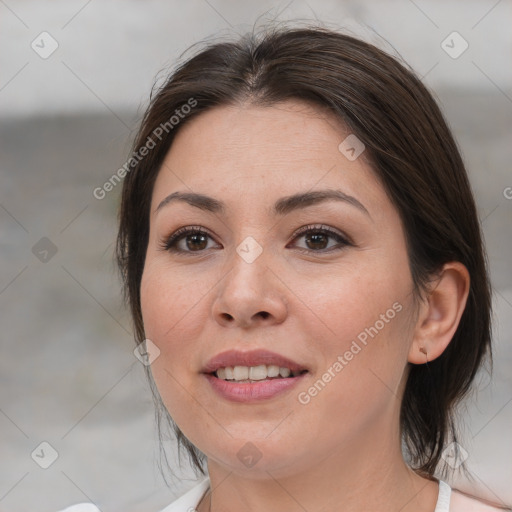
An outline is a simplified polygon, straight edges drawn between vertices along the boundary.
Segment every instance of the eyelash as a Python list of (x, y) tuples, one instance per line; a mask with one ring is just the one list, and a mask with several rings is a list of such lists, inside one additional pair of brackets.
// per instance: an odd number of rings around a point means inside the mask
[[(325, 225), (307, 225), (297, 230), (293, 235), (293, 240), (303, 235), (310, 233), (319, 233), (327, 235), (335, 239), (341, 247), (317, 250), (298, 248), (298, 251), (304, 253), (329, 253), (337, 250), (341, 250), (348, 246), (354, 245), (348, 237), (344, 236)], [(204, 235), (213, 238), (202, 226), (190, 226), (181, 228), (162, 241), (160, 245), (161, 250), (180, 254), (193, 255), (197, 253), (205, 252), (205, 250), (193, 251), (184, 251), (176, 248), (177, 242), (189, 235)]]

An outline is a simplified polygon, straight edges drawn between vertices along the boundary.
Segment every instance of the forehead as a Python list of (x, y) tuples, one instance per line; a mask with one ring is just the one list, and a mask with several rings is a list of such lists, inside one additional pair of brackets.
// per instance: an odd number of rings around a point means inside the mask
[(153, 208), (169, 194), (177, 190), (201, 193), (225, 198), (225, 202), (243, 200), (271, 201), (274, 197), (317, 189), (334, 188), (341, 189), (348, 194), (364, 197), (367, 202), (374, 203), (384, 200), (382, 188), (364, 154), (354, 160), (350, 160), (339, 149), (340, 144), (350, 135), (350, 131), (337, 118), (306, 103), (294, 101), (288, 101), (271, 106), (260, 106), (244, 105), (215, 107), (199, 115), (183, 126), (178, 132), (159, 172), (153, 194)]

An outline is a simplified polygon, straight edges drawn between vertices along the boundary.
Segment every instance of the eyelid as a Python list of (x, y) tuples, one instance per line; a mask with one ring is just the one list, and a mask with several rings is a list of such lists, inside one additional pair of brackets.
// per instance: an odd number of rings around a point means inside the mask
[[(193, 251), (187, 251), (173, 250), (171, 246), (176, 244), (181, 239), (186, 237), (187, 235), (199, 233), (201, 234), (205, 234), (209, 237), (215, 240), (215, 238), (210, 231), (202, 226), (198, 225), (191, 225), (187, 226), (184, 226), (174, 231), (169, 235), (162, 238), (159, 243), (159, 248), (164, 251), (168, 251), (181, 254), (193, 254)], [(197, 251), (200, 252), (205, 252), (203, 251)]]
[[(297, 238), (309, 232), (316, 232), (325, 233), (332, 238), (337, 239), (338, 244), (343, 246), (315, 251), (311, 249), (297, 248), (298, 252), (324, 254), (343, 249), (346, 246), (355, 246), (350, 237), (343, 232), (324, 224), (310, 224), (301, 227), (294, 232), (291, 237), (292, 242)], [(199, 255), (206, 250), (196, 251), (187, 251), (176, 249), (176, 244), (188, 235), (197, 234), (203, 234), (216, 241), (214, 237), (209, 230), (199, 225), (192, 225), (179, 228), (169, 235), (163, 238), (159, 243), (159, 249), (181, 255)]]
[(327, 225), (321, 224), (312, 224), (301, 227), (294, 232), (292, 236), (292, 240), (301, 235), (310, 231), (322, 231), (326, 232), (332, 236), (336, 236), (342, 239), (348, 245), (355, 245), (350, 237), (343, 232)]

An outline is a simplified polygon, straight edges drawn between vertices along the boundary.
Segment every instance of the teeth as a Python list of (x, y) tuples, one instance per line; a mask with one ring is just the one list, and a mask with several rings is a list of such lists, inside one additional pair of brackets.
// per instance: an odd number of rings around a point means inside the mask
[(267, 366), (267, 369), (268, 377), (277, 377), (279, 374), (279, 366), (275, 365), (269, 365), (271, 366)]
[(279, 369), (279, 373), (281, 377), (285, 378), (289, 376), (291, 372), (290, 369), (284, 367), (280, 367)]
[(245, 380), (249, 378), (249, 368), (244, 366), (235, 366), (233, 370), (234, 381), (235, 380)]
[(248, 382), (253, 381), (260, 381), (269, 378), (274, 378), (278, 377), (285, 378), (298, 374), (301, 372), (292, 373), (290, 369), (285, 367), (280, 367), (276, 365), (259, 365), (250, 367), (244, 366), (240, 366), (220, 368), (216, 371), (216, 375), (219, 379), (226, 380), (244, 381)]
[(258, 365), (260, 366), (251, 367), (249, 368), (248, 377), (251, 380), (262, 380), (267, 378), (267, 369), (266, 365)]

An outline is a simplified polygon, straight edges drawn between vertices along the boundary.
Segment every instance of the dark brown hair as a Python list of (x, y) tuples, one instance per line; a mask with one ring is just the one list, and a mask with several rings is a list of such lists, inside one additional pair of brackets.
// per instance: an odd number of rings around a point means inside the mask
[[(404, 227), (415, 298), (421, 297), (433, 276), (446, 262), (459, 261), (467, 267), (471, 281), (467, 304), (452, 340), (441, 356), (425, 365), (411, 365), (401, 407), (401, 433), (409, 464), (420, 474), (431, 478), (439, 468), (446, 445), (456, 440), (455, 407), (467, 393), (478, 369), (487, 355), (492, 367), (490, 324), (491, 312), (491, 292), (477, 211), (465, 168), (455, 141), (433, 97), (410, 69), (383, 51), (354, 37), (318, 26), (303, 27), (272, 27), (228, 41), (211, 43), (179, 66), (153, 95), (133, 147), (136, 154), (155, 137), (155, 130), (169, 120), (184, 104), (193, 105), (175, 126), (168, 123), (165, 135), (145, 157), (134, 163), (124, 180), (117, 247), (117, 257), (134, 323), (136, 341), (140, 344), (145, 339), (140, 302), (140, 287), (148, 241), (151, 196), (156, 176), (178, 130), (195, 117), (212, 107), (244, 102), (265, 107), (286, 100), (302, 100), (328, 110), (366, 145), (366, 155), (401, 218)], [(204, 474), (204, 455), (190, 443), (164, 410), (181, 444), (185, 447), (195, 467)], [(152, 383), (159, 411), (164, 408)], [(157, 411), (159, 429), (161, 416)]]

